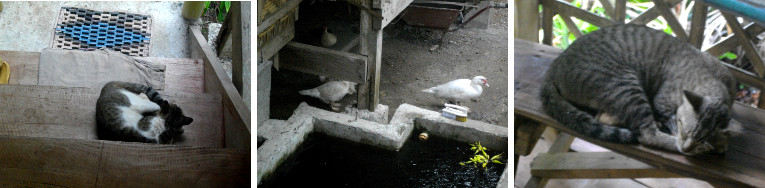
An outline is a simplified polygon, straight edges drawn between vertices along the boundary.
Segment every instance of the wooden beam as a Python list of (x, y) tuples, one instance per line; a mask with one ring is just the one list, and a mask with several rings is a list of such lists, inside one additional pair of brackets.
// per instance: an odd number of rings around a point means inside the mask
[(232, 1), (230, 10), (232, 33), (232, 81), (235, 87), (244, 100), (246, 105), (249, 106), (250, 99), (251, 81), (250, 76), (251, 65), (250, 28), (250, 16), (251, 2), (247, 1), (239, 2), (241, 1)]
[(611, 19), (618, 23), (621, 24), (625, 23), (626, 15), (626, 0), (616, 0), (615, 3), (615, 7), (614, 9), (615, 13), (613, 18)]
[(257, 32), (259, 34), (265, 31), (272, 25), (281, 19), (286, 15), (289, 13), (296, 7), (300, 4), (301, 0), (288, 0), (288, 2), (281, 7), (280, 7), (278, 11), (266, 18), (261, 22), (258, 23)]
[(101, 187), (123, 186), (128, 187), (138, 187), (171, 186), (193, 187), (200, 186), (249, 187), (251, 182), (250, 175), (250, 152), (230, 149), (214, 149), (202, 147), (196, 147), (90, 140), (53, 138), (43, 138), (8, 136), (0, 136), (0, 155), (0, 184), (13, 187), (22, 186)]
[[(655, 6), (650, 8), (644, 12), (636, 18), (635, 18), (629, 22), (631, 24), (644, 25), (652, 21), (657, 18), (660, 14), (658, 9), (659, 8)], [(669, 7), (675, 6), (677, 4), (682, 0), (665, 0), (665, 1)]]
[(755, 70), (758, 76), (761, 77), (765, 76), (765, 64), (763, 64), (763, 61), (757, 50), (752, 43), (750, 38), (745, 32), (742, 28), (736, 17), (730, 14), (722, 12), (723, 17), (725, 18), (728, 24), (734, 32), (739, 43), (746, 52), (746, 56), (750, 59), (751, 63)]
[(515, 119), (515, 133), (514, 152), (519, 155), (525, 156), (530, 154), (539, 139), (546, 128), (547, 127), (524, 117), (518, 116)]
[[(64, 87), (56, 86), (16, 85), (0, 85), (0, 105), (6, 108), (0, 108), (0, 135), (61, 138), (92, 139), (97, 139), (95, 111), (96, 102), (99, 96), (100, 88)], [(178, 140), (173, 144), (182, 145), (212, 147), (219, 148), (223, 147), (223, 133), (221, 127), (221, 98), (216, 94), (210, 94), (171, 92), (159, 91), (163, 98), (181, 107), (185, 115), (195, 119), (190, 125), (184, 126), (183, 140)]]
[(613, 152), (570, 152), (566, 153), (541, 153), (531, 162), (531, 175), (545, 178), (580, 179), (622, 178), (668, 178), (685, 177), (674, 173), (659, 169), (644, 163)]
[(570, 16), (565, 13), (561, 12), (559, 15), (564, 22), (569, 31), (574, 34), (575, 37), (578, 38), (582, 36), (583, 34), (576, 25), (573, 21)]
[(553, 18), (555, 14), (554, 10), (555, 6), (554, 1), (556, 0), (542, 0), (543, 10), (542, 24), (543, 36), (542, 42), (543, 44), (552, 45), (552, 39), (554, 38), (552, 30), (553, 28)]
[(559, 13), (572, 16), (597, 26), (600, 27), (604, 27), (616, 24), (618, 23), (590, 12), (574, 6), (567, 2), (559, 0), (551, 0), (552, 3), (555, 10)]
[(692, 20), (691, 25), (689, 42), (697, 48), (701, 49), (704, 38), (704, 33), (708, 11), (706, 4), (700, 1), (694, 1)]
[(290, 42), (280, 51), (281, 63), (281, 68), (283, 68), (316, 75), (328, 76), (329, 77), (359, 83), (363, 83), (367, 77), (366, 73), (367, 67), (367, 57), (361, 55), (345, 52), (294, 42)]
[(222, 99), (223, 123), (225, 139), (225, 146), (228, 148), (237, 148), (250, 149), (250, 133), (251, 115), (250, 110), (246, 107), (242, 98), (238, 93), (232, 82), (223, 70), (221, 63), (215, 55), (209, 45), (201, 34), (199, 26), (190, 26), (188, 30), (190, 38), (191, 54), (192, 58), (202, 59), (204, 62), (205, 93), (217, 93), (221, 95)]
[(605, 10), (608, 16), (609, 15), (613, 20), (616, 16), (616, 12), (614, 12), (615, 7), (613, 5), (609, 0), (599, 0), (599, 1)]
[(665, 20), (668, 23), (672, 30), (675, 35), (682, 40), (688, 40), (688, 36), (685, 32), (685, 30), (679, 22), (676, 17), (669, 9), (673, 6), (667, 5), (667, 3), (663, 0), (653, 0), (654, 3), (659, 12)]
[[(360, 25), (360, 46), (359, 50), (360, 54), (366, 56), (368, 61), (366, 72), (368, 76), (365, 81), (359, 84), (358, 93), (357, 108), (362, 109), (367, 109), (373, 112), (379, 101), (379, 88), (382, 51), (382, 29), (373, 26), (378, 25), (381, 20), (375, 19), (369, 12), (363, 11), (361, 12)], [(372, 7), (371, 2), (368, 2), (367, 6)]]
[[(575, 137), (569, 134), (561, 132), (557, 139), (554, 142), (548, 150), (547, 154), (548, 153), (552, 154), (557, 153), (564, 153), (568, 151)], [(525, 188), (545, 187), (549, 179), (550, 178), (545, 178), (537, 176), (532, 175), (532, 176), (527, 182)]]
[(375, 18), (376, 24), (381, 26), (377, 27), (375, 24), (375, 29), (380, 29), (385, 27), (405, 9), (414, 0), (386, 0), (384, 6), (380, 7), (376, 7), (372, 6), (374, 8), (381, 10), (377, 12), (382, 14), (382, 19)]
[[(734, 47), (738, 46), (737, 41), (734, 34), (733, 34), (714, 44), (703, 49), (702, 50), (716, 57), (721, 55), (726, 52), (731, 51)], [(757, 35), (765, 31), (765, 28), (753, 23), (744, 26), (745, 32), (751, 36)]]

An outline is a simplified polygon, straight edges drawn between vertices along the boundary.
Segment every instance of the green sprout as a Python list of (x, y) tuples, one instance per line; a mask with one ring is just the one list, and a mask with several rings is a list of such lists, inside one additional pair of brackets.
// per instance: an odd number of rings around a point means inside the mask
[(477, 144), (469, 144), (472, 146), (470, 150), (474, 150), (476, 155), (465, 162), (460, 162), (459, 164), (463, 166), (467, 164), (472, 164), (476, 169), (480, 164), (481, 168), (486, 168), (487, 164), (489, 164), (489, 162), (499, 164), (503, 164), (499, 159), (503, 153), (498, 154), (491, 157), (486, 153), (487, 148), (482, 146), (479, 141), (475, 143)]

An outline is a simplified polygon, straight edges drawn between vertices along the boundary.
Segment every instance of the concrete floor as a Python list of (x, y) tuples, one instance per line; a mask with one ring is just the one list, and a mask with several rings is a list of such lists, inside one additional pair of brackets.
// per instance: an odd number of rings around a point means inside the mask
[(49, 46), (53, 36), (55, 26), (61, 7), (69, 6), (88, 9), (109, 11), (113, 10), (133, 12), (141, 14), (151, 15), (153, 20), (150, 52), (151, 57), (184, 58), (190, 57), (190, 51), (188, 46), (187, 29), (190, 22), (181, 17), (182, 2), (92, 2), (78, 1), (74, 2), (66, 1), (41, 1), (31, 2), (7, 1), (3, 3), (3, 9), (0, 13), (0, 50), (38, 52)]

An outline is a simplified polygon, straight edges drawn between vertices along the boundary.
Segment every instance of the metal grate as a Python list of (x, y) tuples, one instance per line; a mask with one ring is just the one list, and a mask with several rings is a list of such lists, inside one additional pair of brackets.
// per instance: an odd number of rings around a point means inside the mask
[(58, 19), (57, 25), (54, 31), (54, 39), (52, 40), (51, 47), (61, 49), (76, 49), (88, 51), (104, 48), (120, 52), (132, 56), (149, 56), (151, 25), (152, 21), (151, 16), (117, 11), (100, 11), (71, 7), (62, 7)]

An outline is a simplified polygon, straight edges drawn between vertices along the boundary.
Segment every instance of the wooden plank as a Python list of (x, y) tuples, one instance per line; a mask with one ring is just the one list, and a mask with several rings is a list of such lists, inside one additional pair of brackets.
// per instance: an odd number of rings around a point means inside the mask
[(600, 27), (604, 27), (616, 24), (617, 23), (606, 18), (601, 17), (595, 14), (590, 12), (574, 6), (567, 2), (560, 0), (551, 0), (552, 3), (556, 11), (562, 14), (569, 15), (597, 26)]
[(220, 62), (213, 52), (211, 48), (201, 34), (199, 26), (190, 26), (188, 31), (190, 36), (191, 54), (193, 58), (203, 59), (204, 63), (204, 84), (206, 93), (216, 93), (221, 95), (222, 101), (224, 136), (225, 140), (224, 144), (226, 148), (237, 148), (250, 149), (250, 133), (251, 115), (250, 110), (246, 107), (242, 98), (234, 87), (232, 82), (225, 73)]
[[(570, 146), (574, 139), (574, 137), (569, 134), (561, 133), (555, 141), (548, 150), (548, 153), (554, 154), (555, 153), (563, 153), (569, 150)], [(527, 181), (526, 188), (543, 187), (549, 182), (549, 178), (545, 178), (537, 176), (533, 176)]]
[(704, 38), (704, 33), (708, 11), (706, 4), (700, 1), (694, 1), (691, 25), (689, 42), (697, 48), (701, 49)]
[(294, 42), (289, 42), (279, 53), (282, 68), (318, 75), (326, 76), (358, 83), (363, 83), (366, 79), (367, 57), (360, 55), (346, 52), (342, 52), (320, 47)]
[[(383, 16), (382, 20), (376, 22), (380, 22), (381, 23), (376, 23), (381, 26), (379, 27), (374, 27), (377, 29), (383, 28), (385, 27), (405, 9), (407, 8), (407, 6), (414, 0), (386, 0), (384, 4), (381, 8), (382, 16)], [(377, 7), (371, 6), (375, 9)]]
[[(96, 103), (101, 89), (51, 86), (11, 85), (0, 85), (0, 106), (5, 107), (0, 109), (0, 135), (60, 138), (97, 139), (95, 112)], [(223, 147), (223, 134), (221, 128), (220, 96), (208, 94), (179, 93), (175, 92), (171, 93), (160, 91), (163, 98), (181, 107), (185, 115), (194, 119), (190, 125), (184, 126), (183, 140), (177, 140), (174, 144), (181, 145), (215, 147)]]
[(752, 43), (750, 38), (745, 32), (742, 28), (736, 17), (730, 14), (722, 12), (722, 14), (725, 19), (730, 27), (734, 32), (739, 43), (746, 52), (746, 56), (750, 59), (751, 63), (755, 70), (758, 76), (761, 77), (765, 76), (765, 64), (763, 64), (763, 61), (757, 50)]
[(565, 13), (561, 12), (559, 15), (561, 16), (561, 18), (564, 22), (569, 31), (574, 34), (575, 37), (578, 38), (582, 36), (583, 34), (576, 25), (573, 21), (570, 16)]
[(540, 1), (514, 1), (515, 5), (514, 10), (515, 17), (514, 22), (515, 29), (514, 34), (515, 38), (518, 38), (530, 41), (539, 41), (539, 16), (540, 14), (538, 10), (539, 5)]
[(599, 0), (599, 1), (604, 9), (605, 9), (607, 15), (613, 18), (611, 19), (617, 21), (615, 20), (616, 14), (616, 12), (614, 12), (615, 7), (613, 5), (609, 0)]
[[(701, 49), (704, 51), (716, 57), (721, 55), (732, 50), (734, 47), (738, 46), (737, 39), (735, 38), (735, 34), (733, 34), (720, 41), (710, 46)], [(755, 36), (765, 31), (765, 28), (753, 23), (744, 26), (745, 32), (751, 36)]]
[(515, 133), (514, 152), (515, 154), (525, 156), (530, 154), (535, 146), (540, 137), (544, 131), (546, 127), (535, 122), (529, 120), (524, 117), (515, 117)]
[(531, 163), (531, 171), (532, 175), (545, 178), (582, 179), (621, 178), (657, 178), (684, 177), (679, 175), (659, 169), (644, 163), (613, 152), (569, 152), (567, 153), (543, 153), (538, 155)]
[(258, 22), (257, 31), (258, 35), (259, 34), (265, 31), (271, 26), (293, 10), (296, 7), (300, 4), (301, 0), (288, 0), (288, 2), (280, 7), (278, 11), (263, 20), (262, 22)]
[(38, 81), (39, 66), (40, 52), (29, 52), (7, 51), (0, 51), (0, 58), (8, 63), (10, 67), (10, 73), (9, 84), (36, 85), (37, 85)]
[[(629, 22), (631, 24), (644, 25), (652, 21), (657, 18), (660, 14), (658, 7), (655, 6), (650, 8), (644, 12), (636, 18), (635, 18)], [(666, 1), (668, 7), (672, 7), (679, 3), (682, 0), (665, 0), (665, 3)]]
[(655, 6), (658, 10), (659, 12), (671, 28), (676, 37), (682, 40), (688, 40), (688, 36), (685, 32), (685, 30), (682, 25), (678, 21), (676, 16), (670, 11), (670, 7), (672, 7), (672, 6), (665, 4), (667, 3), (663, 0), (653, 0)]
[(250, 152), (227, 149), (215, 149), (199, 147), (176, 146), (94, 140), (64, 139), (58, 138), (38, 138), (7, 136), (0, 136), (0, 151), (0, 165), (0, 184), (13, 187), (19, 186), (104, 187), (120, 187), (175, 186), (208, 187), (213, 186), (236, 187), (250, 185)]
[(247, 1), (239, 2), (240, 1), (231, 2), (233, 11), (232, 12), (232, 24), (233, 30), (232, 34), (233, 39), (232, 43), (232, 81), (242, 97), (247, 107), (250, 108), (251, 96), (251, 59), (250, 52), (251, 54), (250, 37), (250, 16), (251, 2)]
[[(369, 12), (363, 11), (360, 15), (361, 30), (360, 35), (361, 36), (359, 53), (367, 57), (366, 77), (364, 82), (360, 82), (358, 90), (358, 99), (357, 108), (362, 109), (374, 110), (379, 102), (379, 90), (382, 50), (382, 32), (381, 28), (373, 27), (380, 24), (380, 20), (374, 19)], [(412, 0), (405, 0), (407, 5)]]
[[(757, 153), (759, 145), (740, 144), (723, 155), (704, 155), (689, 157), (676, 152), (653, 149), (638, 145), (627, 145), (604, 142), (590, 138), (557, 123), (543, 112), (538, 96), (542, 75), (531, 75), (527, 72), (546, 71), (552, 59), (546, 57), (554, 56), (561, 51), (552, 47), (516, 40), (515, 81), (523, 83), (522, 87), (516, 86), (515, 105), (514, 111), (517, 115), (529, 118), (560, 130), (592, 143), (666, 171), (707, 181), (714, 184), (731, 187), (751, 187), (765, 184), (765, 160), (760, 157), (763, 153)], [(738, 143), (755, 140), (763, 143), (755, 137), (733, 137), (730, 143)], [(747, 129), (753, 129), (762, 125), (743, 123)], [(548, 54), (536, 56), (536, 54)], [(526, 72), (519, 75), (518, 72)], [(519, 59), (528, 61), (517, 61)]]
[(136, 59), (165, 65), (165, 80), (164, 91), (169, 92), (204, 93), (204, 66), (203, 61), (198, 59), (178, 58), (141, 57), (133, 57)]

